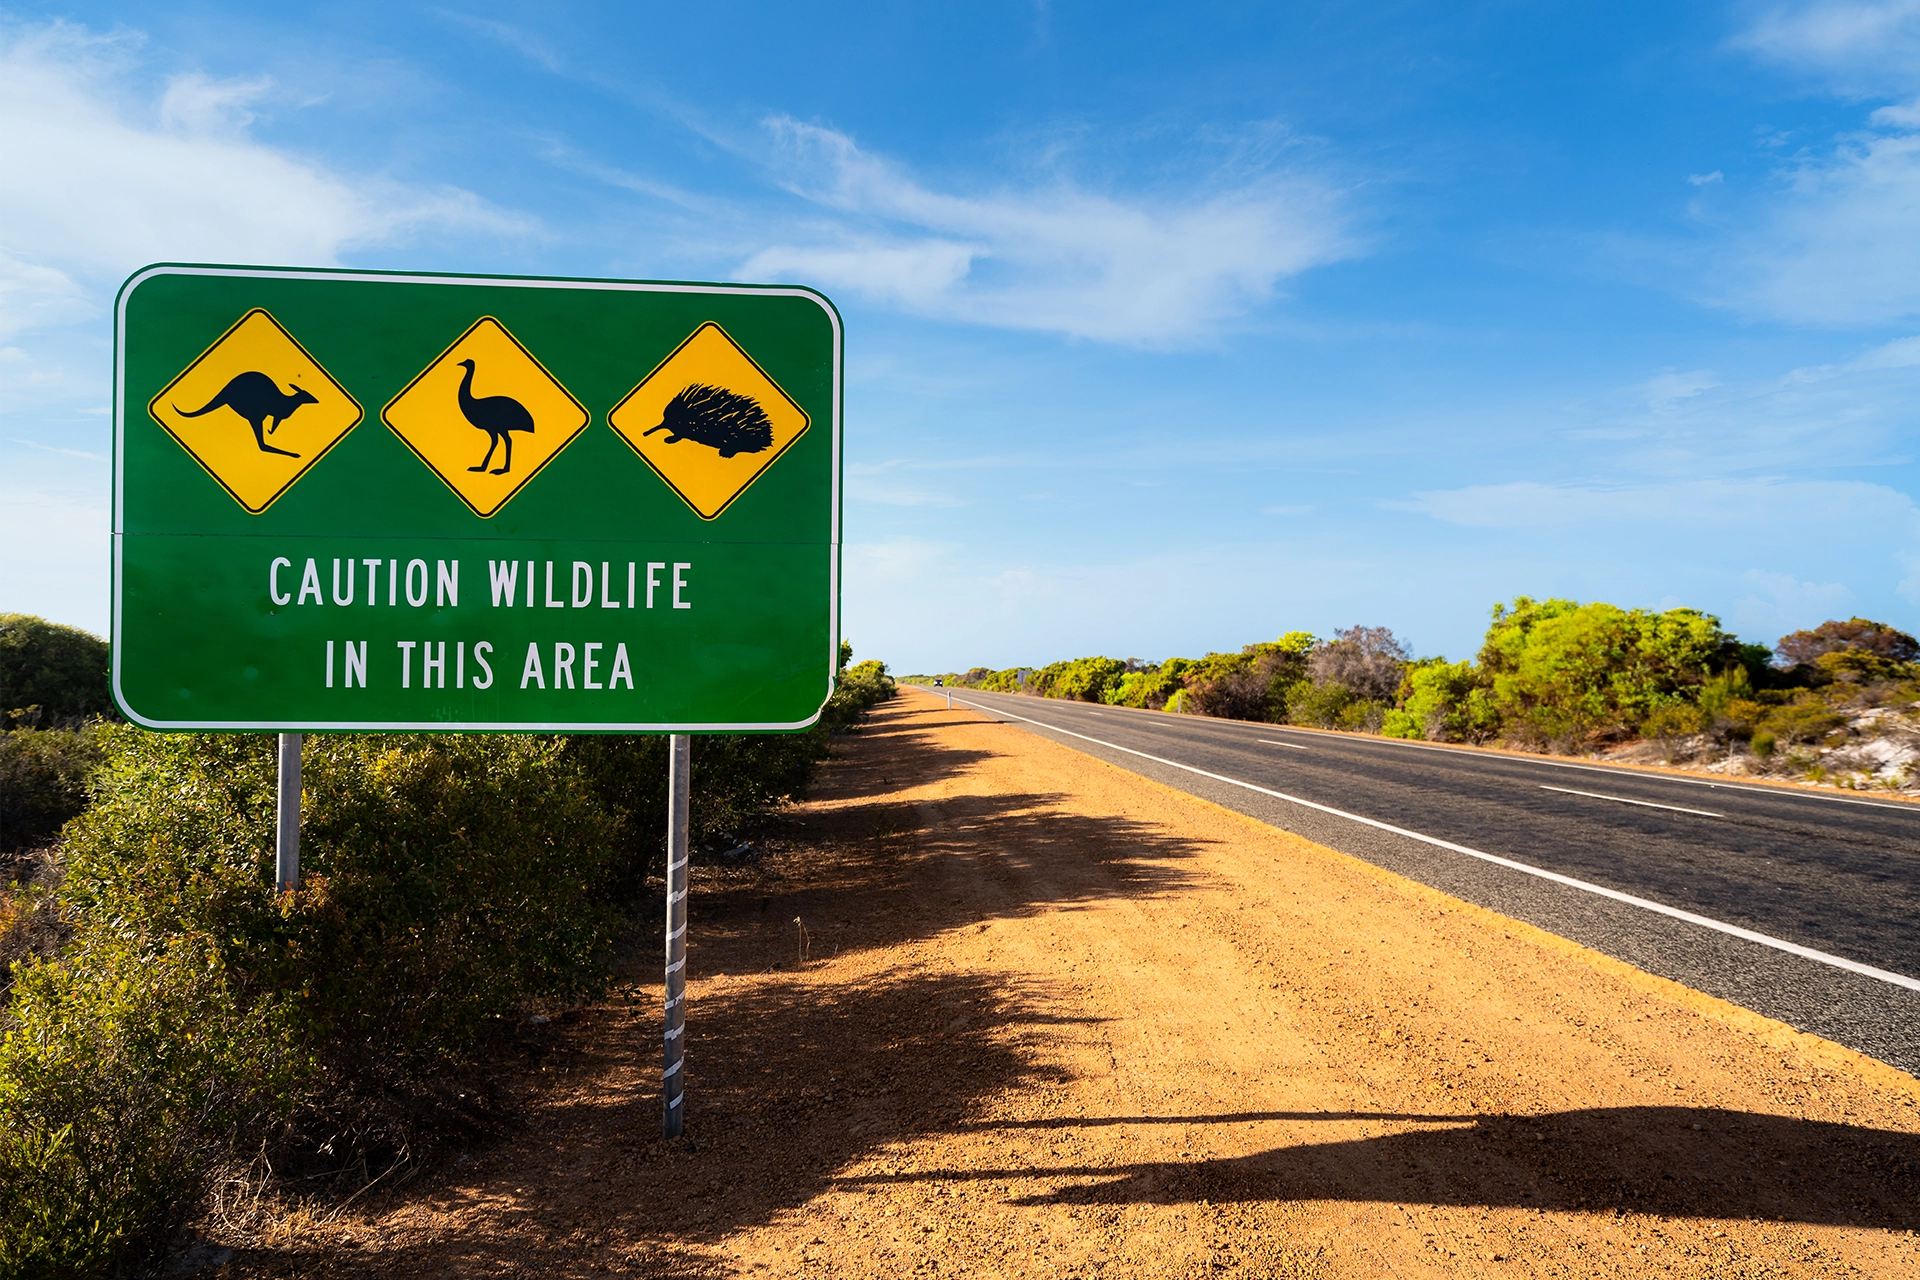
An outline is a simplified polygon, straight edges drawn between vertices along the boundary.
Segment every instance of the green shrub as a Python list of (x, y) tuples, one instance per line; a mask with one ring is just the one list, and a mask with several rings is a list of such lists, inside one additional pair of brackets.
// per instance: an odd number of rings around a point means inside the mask
[(1500, 729), (1500, 716), (1486, 682), (1470, 662), (1431, 661), (1414, 667), (1408, 674), (1400, 692), (1404, 713), (1410, 716), (1420, 732), (1400, 736), (1424, 737), (1436, 741), (1484, 742), (1494, 737)]
[(1752, 733), (1749, 744), (1750, 749), (1755, 756), (1763, 759), (1771, 756), (1775, 750), (1776, 738), (1772, 732), (1767, 730), (1757, 730)]
[(1744, 650), (1712, 617), (1687, 608), (1656, 612), (1561, 600), (1535, 601), (1519, 596), (1510, 610), (1498, 605), (1480, 658), (1504, 721), (1523, 736), (1544, 740), (1575, 739), (1596, 734), (1633, 732), (1655, 710), (1672, 702), (1693, 700), (1709, 672), (1744, 663)]
[(1845, 724), (1847, 717), (1837, 712), (1820, 700), (1817, 694), (1803, 695), (1787, 705), (1769, 709), (1759, 722), (1759, 727), (1788, 744), (1816, 741)]
[(61, 956), (19, 964), (0, 1039), (1, 1235), (16, 1275), (85, 1274), (138, 1255), (194, 1198), (219, 1153), (298, 1131), (332, 1141), (336, 1151), (407, 1150), (422, 1119), (458, 1117), (457, 1075), (494, 1019), (531, 998), (577, 999), (602, 985), (618, 915), (608, 889), (615, 829), (563, 742), (524, 737), (311, 737), (304, 763), (303, 889), (292, 896), (271, 891), (274, 748), (269, 735), (160, 736), (122, 727), (102, 730), (106, 755), (91, 808), (67, 826), (60, 903), (75, 933)]
[(86, 775), (102, 758), (97, 733), (91, 726), (74, 729), (17, 728), (0, 734), (0, 856), (47, 844), (63, 824), (86, 806)]
[(109, 650), (106, 642), (84, 631), (25, 614), (0, 614), (0, 724), (11, 711), (38, 712), (25, 718), (28, 724), (58, 725), (114, 712), (109, 687)]
[(1162, 709), (1183, 687), (1178, 676), (1169, 673), (1163, 668), (1130, 672), (1108, 690), (1103, 700), (1109, 704), (1150, 709)]
[(1700, 705), (1684, 702), (1673, 702), (1657, 708), (1647, 716), (1641, 727), (1641, 732), (1648, 737), (1670, 739), (1697, 734), (1705, 730), (1710, 721), (1709, 713)]
[(1405, 709), (1393, 709), (1386, 712), (1383, 718), (1381, 730), (1382, 735), (1388, 737), (1417, 740), (1426, 738), (1426, 733), (1422, 721)]
[(1050, 664), (1034, 674), (1034, 684), (1044, 696), (1100, 703), (1128, 671), (1124, 662), (1106, 657), (1088, 657)]

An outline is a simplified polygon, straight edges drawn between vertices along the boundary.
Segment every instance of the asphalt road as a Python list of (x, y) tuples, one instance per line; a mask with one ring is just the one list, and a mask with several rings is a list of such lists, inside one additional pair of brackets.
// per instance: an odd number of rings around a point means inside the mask
[[(1920, 1075), (1920, 849), (1920, 805), (1677, 777), (1580, 762), (1499, 755), (1442, 746), (956, 689), (953, 699), (1102, 759), (1816, 1034)], [(1746, 930), (1770, 940), (1762, 943), (1726, 930)]]

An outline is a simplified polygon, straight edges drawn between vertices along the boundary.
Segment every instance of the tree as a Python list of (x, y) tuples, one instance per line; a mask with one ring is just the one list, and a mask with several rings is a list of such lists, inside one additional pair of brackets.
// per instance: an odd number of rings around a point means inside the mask
[(1741, 648), (1713, 616), (1683, 608), (1659, 612), (1553, 599), (1538, 603), (1520, 596), (1510, 611), (1498, 606), (1482, 652), (1482, 673), (1491, 680), (1496, 708), (1509, 723), (1528, 736), (1554, 738), (1635, 730), (1652, 712), (1672, 703), (1689, 700), (1708, 677), (1745, 662)]
[(1864, 652), (1893, 663), (1910, 663), (1920, 659), (1920, 642), (1910, 635), (1888, 625), (1855, 616), (1845, 622), (1829, 620), (1810, 630), (1799, 630), (1782, 637), (1775, 649), (1782, 664), (1788, 666), (1811, 665), (1827, 654), (1848, 651)]
[(1316, 685), (1339, 685), (1358, 697), (1383, 703), (1395, 697), (1402, 681), (1402, 669), (1411, 656), (1388, 628), (1355, 626), (1335, 633), (1335, 639), (1313, 651), (1307, 662), (1308, 673)]

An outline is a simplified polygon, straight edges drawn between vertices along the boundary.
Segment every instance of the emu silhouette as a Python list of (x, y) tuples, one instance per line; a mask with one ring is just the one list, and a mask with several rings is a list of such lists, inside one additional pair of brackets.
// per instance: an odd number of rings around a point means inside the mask
[(496, 449), (503, 441), (505, 445), (503, 465), (489, 474), (502, 475), (511, 469), (512, 431), (534, 432), (535, 426), (531, 413), (518, 401), (508, 396), (473, 397), (472, 386), (475, 373), (475, 361), (468, 359), (457, 362), (466, 369), (459, 390), (459, 402), (462, 413), (471, 425), (489, 434), (489, 445), (486, 456), (479, 465), (467, 469), (473, 472), (486, 471)]
[(682, 390), (665, 406), (662, 423), (642, 434), (649, 436), (664, 429), (670, 433), (665, 443), (674, 444), (686, 438), (716, 449), (721, 458), (730, 458), (739, 453), (758, 453), (768, 448), (773, 440), (772, 426), (760, 404), (749, 396), (703, 384), (692, 384)]
[[(300, 454), (267, 445), (264, 435), (275, 430), (302, 405), (318, 403), (316, 397), (294, 384), (291, 394), (281, 392), (275, 380), (263, 372), (247, 371), (234, 376), (216, 396), (199, 410), (185, 411), (173, 406), (182, 417), (193, 418), (205, 415), (221, 407), (228, 407), (249, 423), (261, 452), (296, 458)], [(264, 426), (270, 418), (273, 427)]]

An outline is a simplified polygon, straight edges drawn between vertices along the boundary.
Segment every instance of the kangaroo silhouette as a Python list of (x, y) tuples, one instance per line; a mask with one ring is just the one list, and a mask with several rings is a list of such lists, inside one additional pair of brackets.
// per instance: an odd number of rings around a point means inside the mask
[(489, 434), (489, 445), (486, 456), (479, 465), (467, 469), (473, 472), (486, 471), (497, 447), (505, 443), (503, 465), (490, 473), (496, 475), (504, 474), (511, 469), (512, 431), (532, 433), (536, 429), (533, 417), (523, 404), (508, 396), (473, 397), (472, 386), (475, 373), (475, 361), (468, 359), (458, 362), (465, 370), (459, 389), (459, 403), (463, 415), (471, 425)]
[[(173, 406), (176, 413), (188, 418), (202, 416), (222, 407), (228, 407), (249, 423), (261, 452), (297, 458), (300, 454), (268, 445), (264, 434), (274, 431), (302, 405), (318, 403), (316, 397), (294, 384), (291, 394), (281, 392), (276, 381), (263, 372), (247, 371), (234, 376), (216, 396), (199, 410), (185, 411)], [(270, 418), (273, 427), (264, 426)]]
[(722, 388), (697, 383), (687, 386), (665, 406), (661, 423), (642, 434), (648, 436), (663, 430), (669, 433), (665, 443), (671, 445), (687, 438), (715, 449), (721, 458), (731, 458), (738, 453), (757, 453), (769, 448), (773, 440), (773, 427), (760, 404), (751, 397)]

